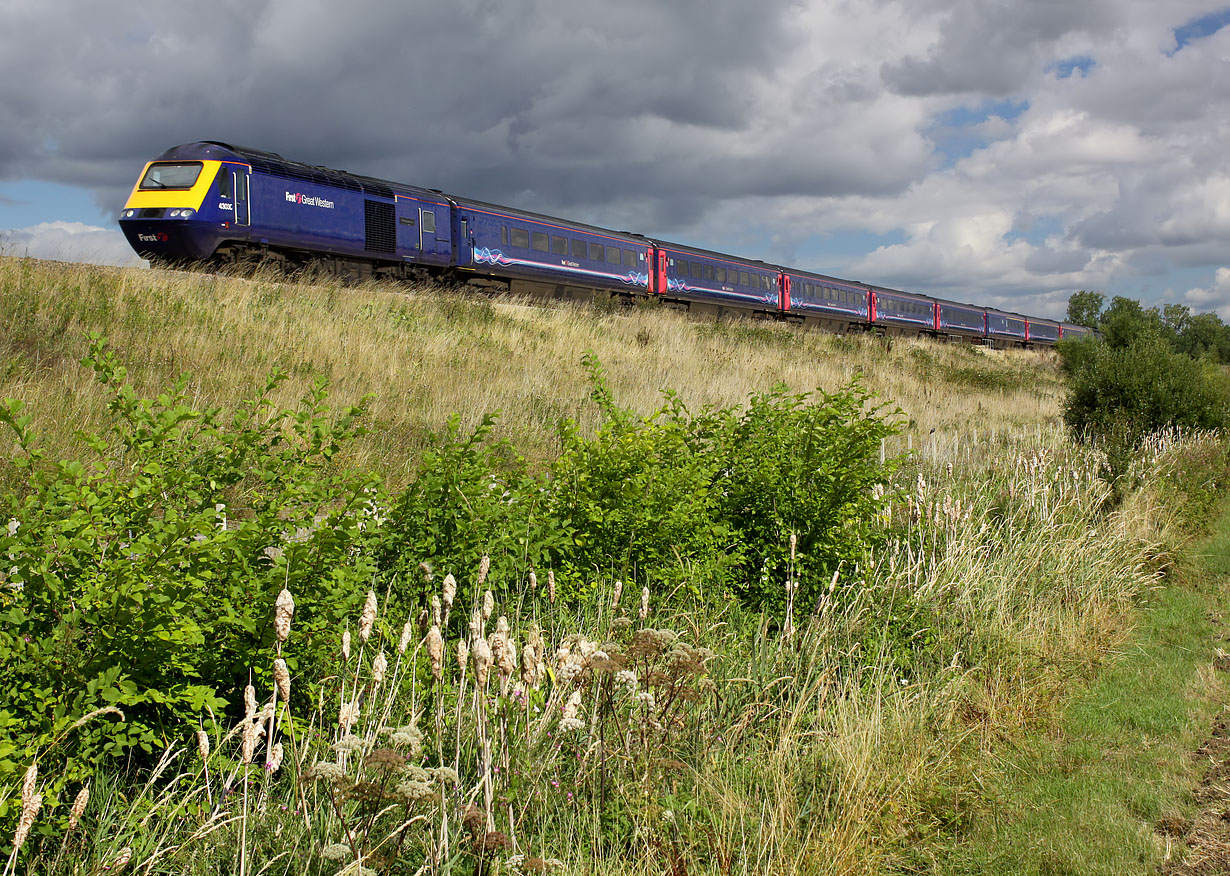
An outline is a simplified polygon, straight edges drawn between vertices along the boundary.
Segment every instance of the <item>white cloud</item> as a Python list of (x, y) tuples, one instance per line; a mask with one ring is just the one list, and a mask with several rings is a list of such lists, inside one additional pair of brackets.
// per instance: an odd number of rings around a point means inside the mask
[(1213, 282), (1210, 287), (1189, 289), (1183, 296), (1183, 302), (1198, 312), (1214, 311), (1225, 321), (1230, 321), (1230, 268), (1222, 267), (1217, 269)]
[(19, 229), (0, 229), (0, 255), (23, 256), (64, 261), (123, 266), (144, 265), (144, 261), (138, 258), (120, 231), (73, 222), (53, 221)]

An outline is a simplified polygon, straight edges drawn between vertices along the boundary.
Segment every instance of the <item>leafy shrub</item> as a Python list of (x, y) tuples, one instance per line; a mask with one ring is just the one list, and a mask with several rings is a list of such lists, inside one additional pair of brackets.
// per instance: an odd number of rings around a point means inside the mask
[(26, 476), (24, 491), (1, 496), (0, 554), (5, 557), (0, 593), (0, 655), (5, 693), (0, 722), (21, 728), (14, 741), (0, 748), (0, 781), (86, 713), (101, 707), (118, 707), (128, 719), (120, 725), (94, 721), (80, 729), (75, 749), (77, 764), (153, 752), (208, 709), (219, 713), (248, 680), (250, 667), (261, 673), (272, 636), (269, 622), (277, 593), (287, 585), (305, 606), (295, 619), (303, 640), (289, 661), (291, 672), (312, 670), (330, 649), (335, 627), (372, 573), (362, 544), (369, 535), (373, 497), (371, 481), (337, 469), (332, 460), (343, 444), (359, 433), (360, 406), (330, 417), (323, 381), (316, 384), (296, 411), (277, 409), (268, 398), (285, 376), (275, 372), (257, 395), (226, 420), (218, 409), (198, 409), (186, 404), (186, 377), (154, 400), (138, 398), (113, 354), (94, 336), (85, 362), (111, 391), (112, 425), (107, 433), (81, 436), (93, 459), (47, 464), (18, 401), (0, 405), (0, 421), (15, 437), (19, 450), (8, 462)]
[(1068, 428), (1081, 438), (1093, 438), (1102, 443), (1108, 454), (1107, 476), (1113, 481), (1123, 474), (1142, 438), (1167, 427), (1209, 429), (1225, 425), (1230, 407), (1230, 392), (1225, 377), (1212, 366), (1176, 352), (1159, 336), (1146, 333), (1119, 349), (1096, 340), (1061, 346), (1070, 379), (1070, 389), (1063, 414)]

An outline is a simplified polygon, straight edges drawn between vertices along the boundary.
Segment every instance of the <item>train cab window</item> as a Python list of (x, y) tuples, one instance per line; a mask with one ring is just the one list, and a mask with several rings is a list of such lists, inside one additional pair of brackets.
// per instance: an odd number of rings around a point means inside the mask
[(606, 249), (606, 261), (610, 264), (619, 265), (621, 261), (621, 252), (617, 247), (607, 246)]
[(547, 233), (534, 231), (532, 234), (533, 242), (533, 249), (537, 251), (545, 252), (549, 251), (549, 238)]
[(567, 238), (556, 236), (551, 236), (551, 250), (553, 254), (567, 256), (569, 251), (569, 242)]
[(591, 261), (604, 261), (604, 249), (603, 245), (590, 242), (588, 246), (588, 256)]
[(223, 165), (220, 169), (217, 178), (219, 195), (220, 197), (229, 199), (233, 197), (233, 171), (229, 166)]
[(146, 172), (139, 185), (139, 189), (144, 191), (173, 189), (182, 190), (191, 189), (196, 182), (204, 166), (199, 162), (190, 162), (186, 163), (153, 163)]
[(622, 263), (625, 268), (634, 269), (637, 267), (637, 255), (635, 252), (628, 250), (622, 250)]
[(500, 226), (500, 239), (501, 245), (508, 246), (508, 230), (507, 226)]
[(422, 211), (422, 222), (421, 220), (422, 231), (426, 233), (434, 233), (436, 229), (435, 216), (434, 211), (428, 210)]
[(587, 252), (588, 244), (585, 240), (571, 239), (571, 257), (574, 259), (583, 259), (587, 258)]
[(514, 247), (528, 248), (530, 244), (529, 233), (526, 229), (516, 228), (512, 228), (510, 234), (510, 245)]

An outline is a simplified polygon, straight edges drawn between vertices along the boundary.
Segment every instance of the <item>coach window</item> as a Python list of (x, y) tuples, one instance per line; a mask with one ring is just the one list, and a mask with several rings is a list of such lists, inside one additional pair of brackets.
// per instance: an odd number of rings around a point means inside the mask
[(712, 281), (714, 278), (714, 270), (712, 265), (705, 264), (704, 267), (704, 279), (707, 281)]
[(619, 265), (621, 258), (620, 250), (616, 247), (610, 246), (606, 246), (606, 261), (610, 264)]
[(549, 243), (548, 234), (544, 232), (533, 232), (533, 249), (537, 251), (546, 252), (549, 250)]
[(604, 261), (604, 249), (603, 245), (590, 242), (588, 249), (588, 256), (591, 261)]
[(578, 260), (587, 258), (587, 242), (583, 240), (571, 239), (571, 257)]
[(436, 229), (434, 211), (423, 211), (421, 223), (422, 225), (422, 231), (426, 233), (434, 233)]
[(676, 273), (680, 276), (686, 276), (688, 272), (688, 262), (682, 259), (675, 260), (672, 260), (671, 264), (676, 268)]
[(501, 245), (508, 246), (508, 230), (507, 226), (500, 226), (500, 239)]
[(631, 269), (635, 269), (637, 266), (637, 255), (634, 251), (624, 250), (622, 252), (622, 262), (624, 267)]
[(529, 233), (526, 229), (516, 228), (511, 228), (510, 236), (511, 246), (515, 247), (528, 248), (530, 245)]
[(745, 286), (750, 285), (749, 280), (749, 274), (745, 271), (739, 271), (738, 276), (739, 280), (739, 284)]
[(551, 237), (551, 250), (553, 254), (567, 256), (569, 249), (569, 242), (567, 238), (556, 236)]
[(723, 284), (726, 282), (726, 270), (722, 267), (717, 267), (716, 270), (716, 279), (718, 283)]
[(689, 264), (691, 278), (701, 279), (703, 275), (703, 265), (698, 262), (693, 262)]

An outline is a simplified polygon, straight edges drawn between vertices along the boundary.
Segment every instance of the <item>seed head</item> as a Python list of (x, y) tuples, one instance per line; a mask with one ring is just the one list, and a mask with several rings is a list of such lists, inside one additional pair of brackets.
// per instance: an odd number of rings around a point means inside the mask
[(642, 590), (639, 616), (642, 621), (646, 619), (649, 612), (649, 590), (647, 586), (644, 586)]
[(556, 600), (556, 593), (555, 578), (553, 570), (548, 570), (548, 598), (550, 603), (554, 604)]
[(352, 702), (343, 702), (339, 709), (339, 716), (338, 723), (344, 734), (349, 733), (351, 729), (358, 720), (360, 713), (359, 704), (356, 700)]
[(791, 533), (789, 541), (790, 545), (790, 551), (791, 561), (793, 562), (796, 558), (797, 535), (795, 533)]
[(535, 573), (531, 571), (528, 578), (530, 588), (532, 593), (536, 593), (537, 585), (537, 578)]
[(490, 567), (490, 557), (487, 555), (483, 555), (480, 562), (480, 566), (476, 586), (481, 587), (484, 585), (489, 573)]
[(279, 657), (274, 660), (273, 667), (273, 674), (279, 695), (284, 702), (289, 702), (291, 686), (290, 674), (285, 660)]
[(74, 830), (77, 826), (81, 817), (84, 813), (90, 797), (90, 792), (88, 784), (82, 788), (78, 793), (71, 808), (68, 826), (70, 832)]
[(372, 670), (373, 681), (375, 685), (381, 684), (387, 671), (388, 662), (382, 649), (377, 655), (373, 661)]
[(275, 606), (274, 627), (278, 643), (285, 642), (289, 635), (294, 609), (294, 601), (289, 589), (283, 588), (277, 598)]
[(426, 638), (426, 648), (430, 663), (433, 679), (438, 682), (442, 679), (444, 644), (442, 633), (438, 624), (434, 624), (429, 631)]
[(248, 684), (245, 688), (245, 718), (251, 719), (256, 712), (257, 704), (255, 693), (255, 689), (252, 684)]
[(490, 645), (485, 638), (480, 637), (474, 642), (473, 651), (473, 657), (477, 683), (480, 688), (486, 687), (489, 671), (493, 657)]
[(271, 774), (276, 774), (283, 760), (284, 754), (283, 744), (278, 741), (272, 748), (269, 754), (269, 759), (267, 763), (267, 768)]
[(360, 616), (359, 625), (359, 634), (361, 642), (366, 643), (370, 637), (377, 615), (378, 606), (377, 602), (377, 598), (374, 591), (369, 590)]
[(21, 793), (21, 798), (24, 803), (32, 798), (35, 794), (37, 790), (38, 769), (37, 762), (30, 765), (25, 772), (23, 779)]
[(428, 562), (424, 561), (419, 564), (419, 570), (423, 573), (425, 581), (428, 582), (432, 581), (434, 577), (434, 572), (431, 565)]
[(110, 864), (109, 867), (105, 866), (104, 869), (108, 870), (112, 873), (118, 872), (128, 865), (132, 856), (132, 848), (127, 846), (120, 850), (115, 861)]
[(451, 573), (446, 575), (443, 584), (442, 596), (445, 607), (451, 609), (456, 595), (456, 580)]
[(260, 723), (254, 720), (245, 720), (242, 739), (241, 750), (241, 760), (245, 765), (251, 763), (260, 731)]
[(527, 640), (526, 644), (522, 650), (522, 665), (521, 678), (523, 683), (528, 687), (536, 687), (538, 681), (537, 670), (537, 649), (532, 641)]
[(43, 795), (34, 792), (29, 798), (23, 797), (23, 804), (13, 841), (13, 850), (12, 855), (15, 857), (28, 837), (31, 828), (43, 802)]
[(441, 601), (438, 595), (432, 594), (431, 601), (432, 622), (436, 625), (441, 625), (442, 611)]
[(348, 628), (343, 632), (342, 643), (342, 653), (345, 661), (349, 661), (351, 650), (351, 635)]
[(404, 654), (411, 639), (413, 627), (408, 618), (403, 627), (398, 644), (398, 654)]
[(482, 619), (484, 622), (488, 621), (494, 609), (494, 599), (492, 591), (488, 590), (484, 592), (482, 604)]
[(612, 601), (612, 609), (617, 608), (621, 598), (623, 590), (623, 582), (620, 580), (616, 580), (614, 587), (614, 591)]
[(197, 731), (198, 751), (202, 760), (208, 759), (210, 751), (210, 739), (207, 732), (202, 729)]

